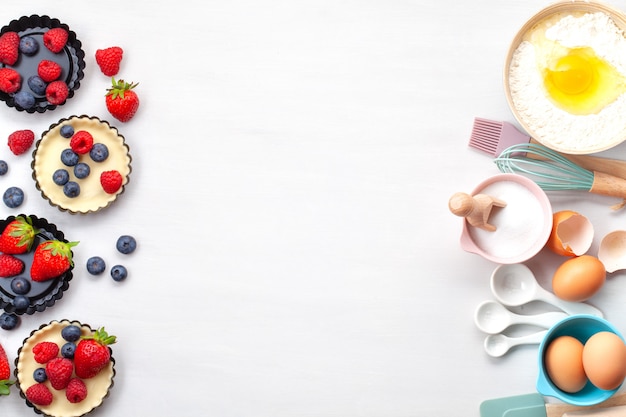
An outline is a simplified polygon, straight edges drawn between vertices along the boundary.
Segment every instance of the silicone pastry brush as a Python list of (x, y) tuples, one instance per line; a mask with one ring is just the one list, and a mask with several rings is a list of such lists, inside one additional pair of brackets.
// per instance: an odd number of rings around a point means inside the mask
[[(475, 118), (469, 142), (469, 146), (473, 148), (486, 153), (494, 157), (499, 156), (504, 150), (513, 145), (530, 143), (537, 144), (538, 142), (519, 130), (512, 123), (494, 121), (482, 118)], [(570, 161), (583, 168), (592, 171), (598, 171), (618, 177), (622, 178), (626, 178), (626, 161), (586, 155), (576, 155), (560, 153), (553, 151), (566, 158)], [(538, 156), (532, 155), (527, 156), (531, 158), (538, 158)]]

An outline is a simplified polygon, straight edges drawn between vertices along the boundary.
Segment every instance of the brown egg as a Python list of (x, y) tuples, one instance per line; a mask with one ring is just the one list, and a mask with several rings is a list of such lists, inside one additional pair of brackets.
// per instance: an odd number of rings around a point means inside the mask
[(553, 276), (552, 283), (552, 287), (555, 295), (561, 299), (568, 301), (577, 302), (584, 301), (590, 298), (598, 292), (604, 284), (606, 279), (606, 271), (602, 262), (597, 258), (590, 255), (584, 255), (569, 259), (564, 262), (558, 267)]
[(601, 389), (608, 390), (617, 389), (626, 377), (626, 345), (622, 339), (614, 333), (606, 331), (602, 331), (595, 334), (588, 339), (584, 346), (582, 357), (584, 370), (592, 384)]
[(581, 214), (571, 210), (564, 210), (553, 213), (553, 223), (550, 236), (545, 246), (557, 254), (565, 256), (577, 256), (582, 255), (587, 252), (591, 245), (593, 240), (594, 232), (592, 224), (586, 217)]
[(544, 362), (548, 376), (553, 383), (561, 390), (570, 393), (574, 393), (580, 391), (586, 384), (588, 380), (583, 366), (583, 344), (577, 339), (571, 336), (560, 336), (550, 342), (545, 351)]

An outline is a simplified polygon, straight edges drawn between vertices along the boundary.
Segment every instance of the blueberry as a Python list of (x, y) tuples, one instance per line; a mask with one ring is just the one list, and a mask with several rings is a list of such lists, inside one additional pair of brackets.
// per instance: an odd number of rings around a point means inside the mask
[(11, 290), (16, 294), (20, 294), (22, 295), (27, 294), (30, 290), (31, 286), (31, 282), (27, 279), (23, 277), (16, 277), (12, 279), (10, 286), (11, 286)]
[(101, 257), (97, 256), (93, 256), (87, 260), (87, 265), (86, 263), (87, 270), (90, 274), (94, 275), (98, 275), (102, 273), (103, 273), (106, 268), (106, 264), (105, 262)]
[(116, 247), (119, 252), (123, 254), (130, 254), (136, 249), (137, 243), (134, 237), (127, 235), (123, 235), (118, 238), (116, 243)]
[(35, 104), (35, 98), (33, 94), (27, 91), (19, 91), (13, 96), (15, 104), (23, 109), (28, 109), (32, 108)]
[(62, 357), (66, 358), (71, 359), (74, 357), (76, 346), (75, 344), (71, 342), (66, 342), (61, 348), (61, 353)]
[(81, 336), (81, 328), (75, 325), (68, 325), (62, 329), (61, 334), (62, 338), (68, 342), (75, 342), (79, 340)]
[(29, 298), (23, 295), (18, 295), (14, 298), (13, 302), (13, 306), (14, 306), (16, 312), (24, 312), (29, 307), (30, 303)]
[(19, 321), (20, 321), (18, 316), (12, 313), (3, 312), (0, 316), (0, 328), (4, 329), (5, 330), (11, 330), (15, 328), (19, 323)]
[(8, 165), (6, 161), (2, 160), (0, 160), (0, 176), (3, 175), (5, 175), (8, 171)]
[(63, 125), (60, 130), (60, 135), (65, 138), (71, 138), (74, 134), (74, 128), (70, 125)]
[(46, 373), (45, 368), (41, 367), (36, 369), (33, 372), (33, 378), (36, 382), (41, 383), (45, 382), (48, 378)]
[(72, 198), (73, 198), (77, 197), (80, 193), (80, 187), (76, 182), (72, 181), (68, 181), (63, 187), (63, 191), (66, 196)]
[(7, 207), (12, 208), (17, 208), (23, 203), (24, 199), (24, 193), (21, 188), (13, 186), (8, 188), (3, 195), (3, 201)]
[(74, 166), (78, 163), (79, 159), (79, 155), (74, 152), (71, 148), (67, 148), (62, 151), (61, 156), (61, 162), (67, 166)]
[(80, 162), (74, 166), (74, 175), (79, 179), (83, 179), (90, 175), (90, 166), (83, 162)]
[(35, 55), (39, 49), (39, 44), (35, 38), (31, 36), (25, 36), (20, 39), (19, 46), (19, 51), (29, 56)]
[(92, 147), (89, 153), (92, 160), (96, 162), (101, 162), (107, 159), (109, 155), (109, 153), (108, 149), (106, 145), (102, 143), (95, 143)]
[(53, 182), (58, 185), (65, 185), (69, 180), (69, 172), (66, 170), (61, 168), (56, 170), (53, 175)]
[(111, 275), (112, 279), (119, 282), (127, 278), (128, 272), (127, 274), (127, 270), (124, 266), (120, 265), (116, 265), (111, 268)]
[(46, 89), (47, 87), (47, 83), (37, 75), (33, 75), (28, 78), (27, 81), (28, 86), (32, 92), (39, 96), (45, 96)]

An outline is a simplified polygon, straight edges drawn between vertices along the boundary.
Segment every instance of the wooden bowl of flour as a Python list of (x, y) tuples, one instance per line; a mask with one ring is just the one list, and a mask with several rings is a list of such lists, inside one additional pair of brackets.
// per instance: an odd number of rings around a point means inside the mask
[[(626, 49), (626, 18), (623, 13), (605, 4), (594, 2), (563, 1), (551, 5), (538, 12), (525, 23), (514, 38), (507, 53), (503, 74), (506, 99), (515, 118), (530, 136), (542, 144), (557, 151), (572, 154), (589, 154), (612, 148), (626, 140), (626, 120), (623, 116), (626, 112), (626, 54), (618, 52)], [(552, 100), (545, 86), (545, 79), (537, 59), (547, 53), (539, 50), (537, 39), (547, 39), (551, 42), (557, 42), (565, 48), (592, 48), (596, 55), (615, 68), (624, 79), (624, 92), (608, 105), (591, 114), (573, 114), (561, 108)]]

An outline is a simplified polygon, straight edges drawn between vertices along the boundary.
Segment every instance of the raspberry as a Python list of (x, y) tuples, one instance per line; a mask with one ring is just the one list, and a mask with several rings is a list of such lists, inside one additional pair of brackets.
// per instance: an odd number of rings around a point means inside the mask
[(53, 400), (53, 395), (45, 384), (41, 383), (36, 383), (28, 388), (25, 394), (27, 399), (33, 404), (42, 406), (46, 406), (51, 404)]
[(38, 65), (37, 70), (38, 75), (44, 82), (48, 83), (57, 80), (60, 76), (62, 71), (61, 66), (57, 63), (53, 61), (47, 60), (41, 60)]
[(20, 88), (21, 84), (21, 77), (18, 72), (11, 68), (0, 68), (0, 91), (8, 94), (15, 93)]
[(59, 348), (57, 344), (53, 342), (44, 341), (38, 343), (34, 346), (32, 350), (34, 355), (34, 358), (37, 363), (44, 364), (57, 357), (59, 352)]
[(93, 136), (87, 131), (81, 130), (76, 132), (73, 136), (70, 141), (70, 146), (73, 151), (78, 154), (84, 154), (88, 153), (91, 149), (93, 145)]
[(54, 81), (47, 86), (46, 91), (46, 99), (50, 104), (54, 105), (58, 105), (63, 104), (67, 100), (69, 93), (69, 89), (66, 83), (62, 81)]
[(116, 75), (119, 71), (121, 61), (123, 56), (123, 49), (117, 46), (107, 48), (103, 49), (98, 49), (95, 55), (96, 61), (100, 68), (103, 74), (107, 76), (112, 76)]
[(65, 45), (68, 39), (69, 35), (65, 29), (61, 28), (52, 28), (46, 32), (43, 36), (43, 42), (46, 47), (53, 53), (57, 53), (61, 51)]
[(15, 32), (5, 32), (0, 38), (0, 63), (8, 65), (12, 65), (16, 63), (19, 56), (19, 48), (20, 40), (19, 35)]
[(45, 369), (49, 380), (53, 388), (57, 390), (64, 389), (67, 387), (74, 370), (74, 365), (72, 360), (62, 357), (56, 357), (48, 362)]
[(0, 277), (10, 277), (18, 275), (22, 273), (24, 269), (24, 265), (23, 261), (13, 255), (1, 253), (0, 256)]
[(117, 192), (121, 188), (123, 180), (122, 176), (118, 171), (114, 170), (109, 170), (111, 171), (106, 171), (102, 172), (100, 179), (101, 184), (105, 192), (109, 194), (113, 194)]
[(70, 403), (78, 403), (85, 399), (87, 395), (87, 388), (85, 384), (81, 379), (77, 378), (72, 378), (69, 382), (67, 386), (66, 393), (66, 397)]
[(19, 130), (14, 132), (9, 135), (8, 140), (8, 145), (10, 149), (15, 155), (19, 155), (25, 153), (30, 148), (34, 141), (34, 132), (30, 130), (26, 129), (27, 130)]

